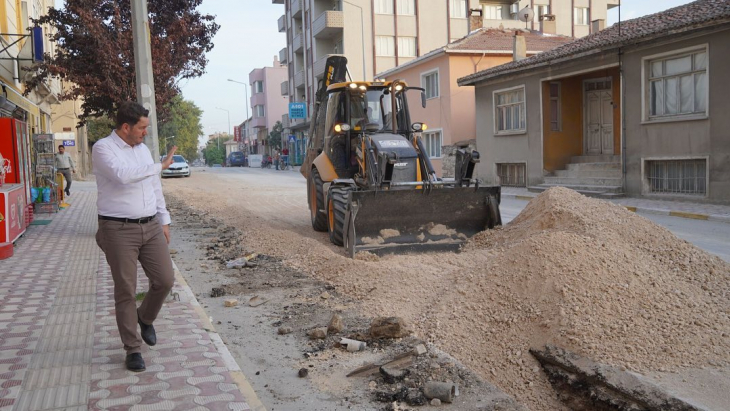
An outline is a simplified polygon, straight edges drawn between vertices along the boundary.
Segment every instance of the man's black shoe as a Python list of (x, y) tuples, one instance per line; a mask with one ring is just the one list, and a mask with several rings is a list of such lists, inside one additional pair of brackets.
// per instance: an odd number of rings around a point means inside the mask
[(66, 196), (70, 196), (70, 190), (65, 190), (65, 192)]
[(144, 371), (146, 368), (145, 363), (140, 353), (133, 353), (127, 355), (125, 361), (126, 367), (129, 371), (138, 372)]
[(138, 322), (140, 326), (141, 330), (141, 336), (143, 340), (147, 345), (152, 346), (156, 345), (157, 340), (156, 339), (156, 334), (153, 325), (144, 324), (138, 316)]

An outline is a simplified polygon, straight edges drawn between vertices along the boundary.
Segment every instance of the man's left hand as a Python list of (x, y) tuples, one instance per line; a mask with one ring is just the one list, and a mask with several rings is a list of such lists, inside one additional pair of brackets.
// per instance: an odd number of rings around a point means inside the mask
[(168, 245), (170, 242), (170, 226), (168, 225), (163, 225), (162, 227), (164, 236), (165, 236)]

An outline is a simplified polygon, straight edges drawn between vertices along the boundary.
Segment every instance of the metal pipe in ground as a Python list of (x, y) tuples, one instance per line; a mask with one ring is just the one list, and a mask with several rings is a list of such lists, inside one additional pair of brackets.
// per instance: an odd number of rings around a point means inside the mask
[(432, 382), (434, 381), (425, 383), (423, 392), (426, 397), (430, 400), (436, 398), (445, 403), (452, 403), (457, 391), (457, 387), (454, 383), (440, 382)]

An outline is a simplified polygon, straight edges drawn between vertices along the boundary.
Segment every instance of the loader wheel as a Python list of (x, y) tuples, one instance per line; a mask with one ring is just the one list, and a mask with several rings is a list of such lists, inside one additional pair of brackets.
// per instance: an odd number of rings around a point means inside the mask
[(315, 167), (310, 174), (310, 178), (308, 180), (308, 196), (311, 219), (313, 230), (323, 232), (328, 230), (326, 214), (319, 212), (325, 207), (324, 203), (323, 182), (318, 171)]
[(488, 228), (492, 229), (496, 226), (502, 226), (501, 215), (498, 203), (495, 197), (490, 195), (487, 202), (489, 216), (488, 214)]
[(344, 241), (345, 229), (344, 224), (345, 218), (348, 208), (348, 198), (351, 187), (335, 186), (330, 189), (328, 199), (328, 229), (331, 242), (338, 246), (344, 246)]

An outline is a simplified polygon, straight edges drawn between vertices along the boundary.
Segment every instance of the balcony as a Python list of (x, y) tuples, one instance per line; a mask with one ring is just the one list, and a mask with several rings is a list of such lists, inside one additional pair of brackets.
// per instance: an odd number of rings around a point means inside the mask
[(286, 30), (286, 17), (287, 16), (283, 15), (278, 19), (278, 31), (281, 32), (285, 32)]
[(316, 61), (313, 67), (313, 73), (315, 77), (320, 78), (323, 76), (326, 64), (327, 57), (328, 58), (332, 56), (340, 56), (340, 54), (328, 54), (321, 57), (321, 58)]
[(303, 50), (303, 37), (301, 33), (300, 33), (293, 38), (292, 45), (293, 50), (295, 53), (302, 52)]
[(341, 11), (325, 11), (315, 20), (312, 26), (313, 36), (316, 38), (330, 38), (339, 35), (343, 32), (344, 24), (344, 13)]
[(285, 0), (272, 0), (272, 4), (284, 4), (285, 2)]
[(290, 127), (290, 123), (288, 114), (284, 114), (283, 116), (282, 114), (282, 121), (281, 119), (282, 127), (285, 129)]
[(285, 64), (289, 63), (288, 62), (288, 51), (286, 47), (285, 47), (279, 51), (279, 59), (280, 63)]
[(289, 94), (289, 82), (288, 80), (281, 83), (281, 95), (284, 96), (288, 96)]
[(297, 18), (301, 18), (302, 10), (302, 0), (291, 0), (291, 9), (290, 9), (292, 17)]
[(261, 117), (253, 117), (251, 123), (253, 128), (266, 128), (267, 124), (265, 115)]
[(294, 79), (295, 88), (303, 87), (305, 84), (305, 79), (304, 72), (305, 71), (301, 70), (295, 74), (295, 81)]

